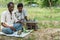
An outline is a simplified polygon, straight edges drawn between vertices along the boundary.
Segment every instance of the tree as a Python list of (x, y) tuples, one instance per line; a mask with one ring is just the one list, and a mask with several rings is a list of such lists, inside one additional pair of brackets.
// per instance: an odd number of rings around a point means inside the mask
[(47, 7), (51, 6), (55, 6), (58, 1), (59, 0), (42, 0), (42, 6), (46, 6)]

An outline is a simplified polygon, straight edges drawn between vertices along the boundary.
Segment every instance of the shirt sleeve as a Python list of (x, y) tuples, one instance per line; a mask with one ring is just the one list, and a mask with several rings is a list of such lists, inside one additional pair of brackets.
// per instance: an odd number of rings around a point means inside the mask
[(5, 23), (5, 24), (9, 25), (6, 21), (6, 12), (3, 12), (1, 16), (1, 23)]
[(5, 22), (5, 12), (3, 12), (1, 16), (1, 22)]
[(25, 8), (24, 11), (24, 16), (27, 16), (27, 12)]

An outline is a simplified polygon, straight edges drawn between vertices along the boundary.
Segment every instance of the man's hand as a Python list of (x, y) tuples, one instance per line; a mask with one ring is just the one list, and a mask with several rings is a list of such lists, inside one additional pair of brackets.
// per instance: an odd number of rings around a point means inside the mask
[(28, 21), (27, 16), (23, 17), (27, 20), (25, 21)]
[(17, 31), (16, 30), (13, 26), (9, 26), (9, 29), (10, 27), (13, 31)]
[(10, 28), (15, 31), (17, 30), (12, 26), (8, 25), (5, 23), (1, 23), (1, 25), (7, 28)]
[(1, 23), (2, 26), (6, 27), (10, 26), (5, 23)]
[(19, 23), (23, 24), (25, 22), (22, 20), (20, 20), (15, 23)]

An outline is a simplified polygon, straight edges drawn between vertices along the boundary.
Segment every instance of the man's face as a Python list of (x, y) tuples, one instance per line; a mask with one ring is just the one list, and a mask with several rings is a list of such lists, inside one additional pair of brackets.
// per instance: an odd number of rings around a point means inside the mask
[(21, 12), (22, 12), (23, 7), (18, 7), (18, 11)]
[(12, 4), (11, 3), (9, 8), (8, 6), (8, 8), (11, 13), (14, 9), (14, 5)]

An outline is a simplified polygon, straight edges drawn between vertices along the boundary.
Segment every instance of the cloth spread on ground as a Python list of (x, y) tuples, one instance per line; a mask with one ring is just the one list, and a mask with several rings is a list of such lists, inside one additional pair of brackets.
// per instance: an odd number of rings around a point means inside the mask
[(0, 35), (2, 35), (14, 37), (24, 37), (30, 34), (33, 30), (25, 30), (29, 32), (23, 32), (19, 35), (18, 36), (17, 32), (15, 32), (12, 34), (6, 34), (2, 32), (0, 32)]

